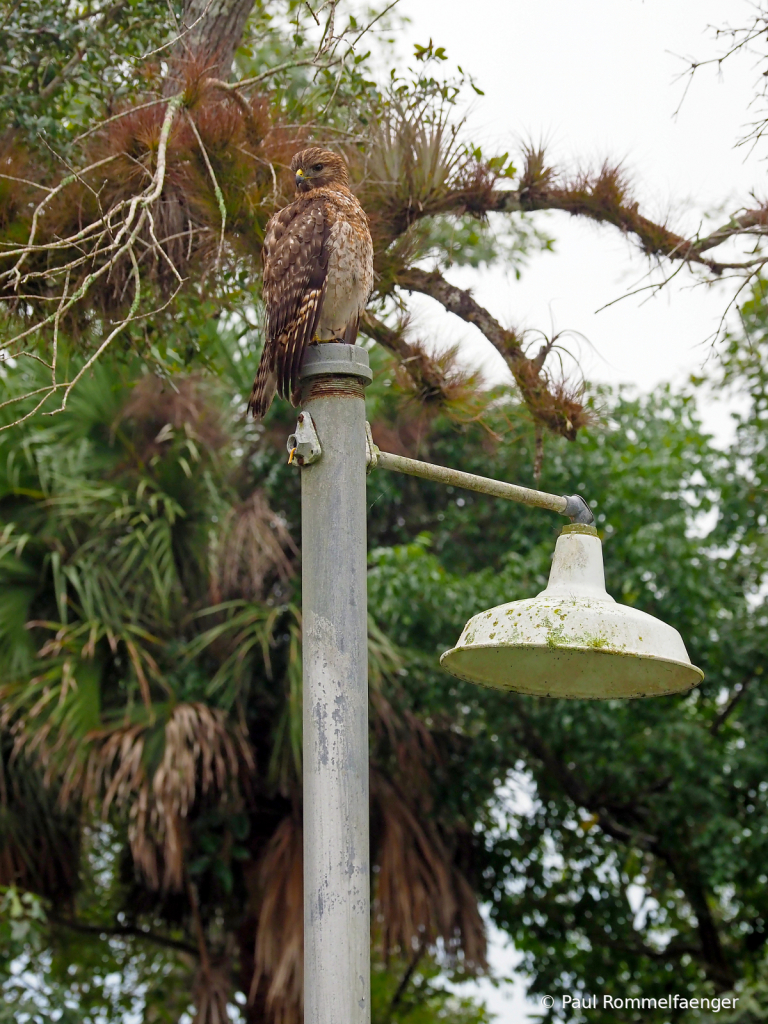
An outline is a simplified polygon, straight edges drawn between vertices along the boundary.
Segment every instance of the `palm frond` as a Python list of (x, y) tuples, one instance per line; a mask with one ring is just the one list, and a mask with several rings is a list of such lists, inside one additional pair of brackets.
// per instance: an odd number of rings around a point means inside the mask
[(295, 572), (295, 561), (298, 551), (284, 521), (272, 511), (263, 493), (257, 490), (248, 499), (229, 510), (212, 539), (210, 574), (211, 600), (215, 605), (238, 596), (254, 602), (265, 598), (271, 583), (275, 576), (285, 584)]
[(372, 771), (371, 782), (374, 818), (377, 823), (375, 861), (378, 866), (374, 910), (376, 927), (380, 932), (384, 956), (395, 950), (405, 955), (422, 945), (434, 946), (440, 938), (449, 957), (461, 954), (468, 969), (481, 970), (487, 966), (485, 930), (475, 896), (430, 817), (409, 801), (396, 785), (379, 771)]
[(275, 1024), (299, 1024), (303, 1018), (303, 836), (300, 824), (292, 817), (287, 817), (278, 826), (258, 866), (254, 909), (258, 922), (254, 953), (254, 970), (250, 990), (250, 1002), (254, 1003), (259, 987), (266, 987), (265, 1003)]
[(228, 719), (224, 712), (200, 703), (180, 703), (165, 709), (153, 705), (151, 715), (143, 710), (141, 720), (90, 736), (90, 749), (84, 766), (65, 774), (62, 798), (65, 802), (78, 793), (106, 817), (112, 808), (129, 816), (129, 837), (134, 863), (152, 889), (180, 892), (184, 883), (184, 857), (187, 840), (185, 823), (198, 802), (204, 798), (238, 807), (254, 767), (253, 754), (239, 724)]

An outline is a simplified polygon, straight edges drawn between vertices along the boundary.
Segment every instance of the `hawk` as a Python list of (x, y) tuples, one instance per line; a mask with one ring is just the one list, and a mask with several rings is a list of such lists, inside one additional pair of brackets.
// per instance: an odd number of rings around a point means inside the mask
[(266, 308), (265, 344), (247, 408), (257, 419), (263, 418), (277, 392), (283, 398), (293, 398), (307, 344), (321, 341), (355, 343), (360, 322), (373, 286), (373, 248), (366, 214), (350, 189), (347, 166), (339, 155), (313, 146), (294, 155), (290, 165), (295, 174), (297, 195), (293, 202), (272, 217), (267, 226), (263, 250), (263, 295)]

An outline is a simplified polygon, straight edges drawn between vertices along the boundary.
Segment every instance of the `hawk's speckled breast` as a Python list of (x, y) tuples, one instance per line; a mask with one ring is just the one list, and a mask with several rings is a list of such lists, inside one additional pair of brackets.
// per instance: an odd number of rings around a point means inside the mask
[(318, 191), (327, 192), (329, 218), (331, 220), (328, 243), (329, 256), (326, 289), (316, 335), (323, 340), (341, 339), (347, 324), (362, 317), (373, 286), (373, 251), (365, 213), (354, 195), (344, 189), (323, 189)]

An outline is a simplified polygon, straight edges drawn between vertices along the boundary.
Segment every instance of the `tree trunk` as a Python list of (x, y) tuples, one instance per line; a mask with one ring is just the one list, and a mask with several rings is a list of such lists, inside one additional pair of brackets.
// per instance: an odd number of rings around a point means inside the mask
[(226, 80), (230, 78), (234, 53), (240, 43), (247, 20), (255, 0), (186, 0), (180, 35), (171, 52), (170, 66), (166, 94), (177, 92), (179, 79), (183, 79), (185, 69), (193, 66), (209, 76)]

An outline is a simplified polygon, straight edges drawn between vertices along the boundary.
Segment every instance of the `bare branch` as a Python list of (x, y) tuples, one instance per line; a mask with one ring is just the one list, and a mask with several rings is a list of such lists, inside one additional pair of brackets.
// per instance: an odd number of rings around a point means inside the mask
[(64, 66), (59, 74), (54, 77), (40, 92), (37, 98), (36, 105), (38, 105), (55, 93), (58, 88), (65, 82), (68, 74), (72, 70), (82, 61), (86, 53), (86, 48), (82, 47), (76, 52)]
[(709, 730), (713, 736), (717, 735), (722, 727), (741, 701), (746, 693), (750, 685), (754, 680), (755, 676), (749, 676), (741, 683), (737, 684), (732, 695), (724, 707), (714, 720)]
[[(129, 312), (107, 336), (92, 356), (86, 361), (81, 369), (70, 382), (66, 385), (59, 409), (47, 413), (47, 415), (54, 415), (65, 410), (68, 398), (73, 388), (89, 368), (90, 369), (111, 343), (136, 317), (140, 301), (141, 287), (141, 280), (138, 266), (132, 246), (127, 244), (126, 249), (133, 265), (135, 285), (135, 295)], [(143, 218), (140, 218), (131, 241), (131, 243), (142, 226)]]
[(217, 79), (208, 79), (220, 89), (233, 93), (239, 90), (259, 84), (284, 71), (302, 67), (315, 67), (321, 69), (332, 67), (340, 61), (336, 60), (326, 63), (318, 63), (316, 57), (308, 59), (288, 61), (270, 68), (256, 76), (231, 83), (227, 83)]
[(194, 956), (198, 956), (198, 949), (194, 946), (185, 942), (136, 926), (124, 925), (99, 925), (87, 924), (72, 918), (55, 915), (50, 915), (49, 920), (56, 925), (68, 928), (83, 934), (88, 934), (98, 937), (103, 935), (107, 936), (139, 938), (167, 948), (174, 949)]
[(473, 298), (469, 290), (464, 290), (450, 283), (437, 271), (428, 272), (417, 268), (410, 268), (397, 274), (396, 281), (399, 287), (428, 295), (437, 301), (448, 311), (466, 321), (475, 325), (507, 361), (524, 358), (518, 335), (513, 331), (506, 330), (492, 315)]
[(186, 117), (200, 149), (209, 175), (211, 180), (221, 216), (220, 236), (216, 262), (216, 268), (220, 265), (224, 242), (226, 223), (226, 207), (224, 197), (211, 164), (208, 154), (194, 121), (187, 110)]
[(506, 329), (483, 307), (474, 299), (470, 292), (451, 284), (437, 271), (427, 272), (417, 268), (411, 268), (397, 273), (395, 280), (398, 287), (428, 295), (441, 304), (447, 311), (476, 326), (502, 356), (510, 369), (526, 406), (535, 422), (569, 439), (574, 439), (579, 428), (590, 419), (582, 404), (580, 387), (568, 387), (564, 382), (552, 382), (543, 369), (543, 358), (529, 359), (522, 346), (523, 336), (514, 331)]
[(746, 210), (742, 215), (734, 215), (727, 223), (708, 235), (692, 243), (692, 248), (699, 253), (706, 251), (737, 235), (750, 234), (764, 235), (768, 233), (768, 210), (764, 209)]

